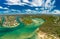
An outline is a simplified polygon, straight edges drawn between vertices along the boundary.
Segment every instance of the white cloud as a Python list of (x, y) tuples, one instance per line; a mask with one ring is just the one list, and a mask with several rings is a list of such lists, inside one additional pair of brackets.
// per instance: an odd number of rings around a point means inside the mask
[(0, 6), (0, 9), (7, 9), (9, 8), (5, 7)]
[(20, 2), (20, 0), (5, 0), (10, 4), (19, 4)]
[(26, 9), (28, 10), (24, 10), (28, 12), (33, 10), (30, 9)]
[(12, 9), (9, 11), (18, 12), (20, 13), (22, 11), (18, 10)]
[[(47, 0), (44, 7), (45, 7), (45, 9), (48, 9), (51, 10), (52, 8), (54, 8), (54, 3), (55, 3), (55, 0), (53, 0), (53, 1), (52, 0)], [(52, 1), (52, 2), (51, 2)]]
[(0, 6), (0, 10), (1, 9), (4, 7)]
[[(32, 7), (41, 7), (45, 9), (48, 9), (49, 10), (53, 9), (54, 7), (55, 0), (47, 0), (45, 1), (45, 0), (32, 0), (32, 2), (30, 2), (29, 0), (6, 0), (8, 2), (4, 4), (8, 4), (8, 5), (20, 5), (21, 6), (27, 5)], [(21, 1), (23, 1), (22, 3)], [(29, 3), (29, 4), (26, 3)], [(51, 2), (51, 1), (53, 1)], [(29, 5), (30, 4), (30, 5)]]
[[(22, 0), (24, 2), (21, 2), (21, 0), (6, 0), (8, 2), (5, 4), (12, 5), (26, 5), (26, 3), (30, 3), (27, 5), (32, 6), (36, 6), (34, 7), (41, 6), (48, 7), (50, 2), (50, 6), (52, 3), (52, 6), (55, 2), (55, 0), (52, 2), (51, 1), (53, 0), (46, 0), (46, 3), (45, 0), (32, 0), (32, 2), (31, 2), (28, 0)], [(32, 5), (29, 5), (30, 4)]]
[(56, 10), (49, 12), (51, 11), (47, 10), (40, 11), (41, 14), (60, 14), (60, 10), (58, 10), (54, 9)]
[(54, 10), (53, 12), (52, 10), (52, 14), (60, 14), (60, 10)]
[(9, 9), (6, 7), (4, 8), (2, 9)]
[(42, 6), (44, 2), (44, 0), (34, 0), (30, 3), (32, 7), (33, 6), (37, 6), (35, 7), (39, 6)]
[(35, 10), (39, 10), (39, 8), (35, 8)]
[[(8, 5), (19, 5), (22, 6), (22, 5), (27, 5), (32, 7), (42, 7), (42, 8), (40, 8), (42, 11), (39, 12), (39, 13), (45, 13), (45, 14), (49, 14), (54, 12), (54, 14), (59, 14), (60, 11), (59, 10), (56, 10), (52, 12), (49, 12), (51, 9), (53, 9), (55, 6), (54, 6), (55, 0), (46, 0), (46, 1), (45, 0), (32, 0), (32, 2), (29, 2), (28, 0), (22, 0), (23, 2), (21, 2), (21, 0), (6, 0), (8, 2), (4, 4), (8, 4)], [(35, 12), (35, 11), (30, 10), (30, 9), (26, 10), (27, 12)], [(39, 10), (39, 8), (35, 8), (35, 10)], [(26, 4), (29, 3), (29, 4)], [(45, 10), (48, 9), (48, 10)], [(30, 5), (29, 4), (30, 4)], [(0, 7), (1, 8), (1, 7)], [(14, 10), (13, 11), (14, 11)], [(37, 12), (36, 13), (37, 13)]]
[[(46, 0), (46, 1), (45, 0), (32, 0), (32, 2), (29, 1), (29, 0), (6, 0), (8, 2), (4, 4), (8, 4), (8, 5), (20, 5), (21, 6), (27, 5), (32, 7), (42, 7), (43, 9), (47, 9), (50, 10), (54, 8), (54, 3), (55, 3), (55, 0)], [(29, 3), (29, 4), (26, 3)], [(53, 1), (51, 2), (51, 1)], [(29, 4), (31, 4), (29, 5)], [(21, 2), (22, 1), (22, 2)], [(37, 8), (36, 8), (37, 9)]]
[(4, 4), (13, 5), (25, 5), (25, 3), (22, 3), (21, 0), (5, 0), (8, 2)]
[(26, 3), (31, 3), (27, 0), (21, 0)]

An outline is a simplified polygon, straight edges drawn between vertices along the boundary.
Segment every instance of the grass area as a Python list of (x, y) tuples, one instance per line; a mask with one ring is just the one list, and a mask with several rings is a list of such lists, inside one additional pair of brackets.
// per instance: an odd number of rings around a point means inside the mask
[(46, 20), (46, 21), (40, 28), (40, 30), (46, 33), (55, 35), (56, 36), (60, 37), (60, 16), (56, 15), (41, 15), (40, 17)]

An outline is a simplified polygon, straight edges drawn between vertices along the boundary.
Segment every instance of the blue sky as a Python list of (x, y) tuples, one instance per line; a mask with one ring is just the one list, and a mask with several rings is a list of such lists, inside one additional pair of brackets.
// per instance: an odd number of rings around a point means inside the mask
[(60, 0), (0, 0), (0, 14), (42, 14), (40, 13), (45, 14), (60, 14)]

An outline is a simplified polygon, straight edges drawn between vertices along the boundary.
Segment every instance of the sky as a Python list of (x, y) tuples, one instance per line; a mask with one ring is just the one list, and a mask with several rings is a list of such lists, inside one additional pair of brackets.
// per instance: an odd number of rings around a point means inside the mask
[(60, 0), (0, 0), (0, 14), (60, 14)]

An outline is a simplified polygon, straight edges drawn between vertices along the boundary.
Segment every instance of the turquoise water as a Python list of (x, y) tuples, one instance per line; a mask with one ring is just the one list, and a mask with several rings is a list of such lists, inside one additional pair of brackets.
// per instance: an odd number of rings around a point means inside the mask
[(32, 37), (34, 34), (35, 36), (35, 34), (37, 30), (37, 29), (46, 21), (40, 18), (33, 18), (32, 20), (34, 21), (32, 23), (27, 25), (22, 22), (21, 21), (17, 19), (17, 20), (20, 24), (16, 27), (12, 28), (8, 28), (0, 27), (0, 39), (26, 39)]

